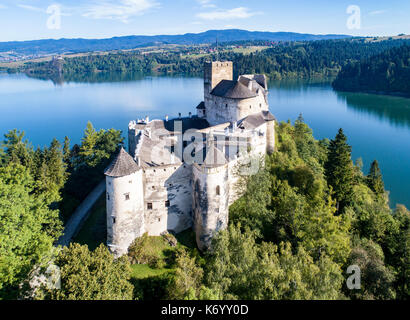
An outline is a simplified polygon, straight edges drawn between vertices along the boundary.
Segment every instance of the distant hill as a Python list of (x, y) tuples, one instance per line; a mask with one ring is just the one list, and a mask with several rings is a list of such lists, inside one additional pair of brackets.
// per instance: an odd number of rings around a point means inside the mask
[(53, 40), (51, 39), (43, 40), (8, 42), (0, 42), (0, 53), (12, 51), (16, 53), (28, 55), (39, 54), (37, 55), (55, 54), (97, 51), (124, 50), (153, 45), (164, 44), (191, 45), (206, 44), (215, 43), (216, 39), (221, 42), (260, 40), (273, 41), (306, 41), (336, 39), (342, 39), (352, 37), (347, 35), (321, 35), (305, 34), (286, 32), (252, 32), (244, 30), (234, 29), (229, 30), (212, 30), (197, 34), (189, 33), (182, 35), (130, 36), (116, 37), (108, 39), (66, 39)]
[(338, 76), (333, 83), (333, 87), (337, 90), (342, 91), (378, 93), (382, 94), (410, 96), (410, 45), (403, 45), (403, 46), (390, 49), (380, 54), (361, 61), (350, 61), (344, 66)]

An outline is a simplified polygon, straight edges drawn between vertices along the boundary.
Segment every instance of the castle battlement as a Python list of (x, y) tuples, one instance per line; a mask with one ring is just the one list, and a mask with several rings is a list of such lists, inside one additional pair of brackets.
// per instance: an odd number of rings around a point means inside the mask
[(265, 75), (244, 75), (233, 81), (233, 62), (216, 62), (206, 63), (204, 67), (204, 101), (197, 106), (197, 114), (171, 119), (167, 116), (162, 120), (145, 118), (130, 121), (128, 127), (129, 153), (122, 149), (109, 168), (105, 171), (107, 187), (107, 238), (110, 249), (117, 256), (125, 254), (133, 241), (145, 233), (154, 236), (167, 232), (178, 233), (190, 228), (195, 229), (198, 247), (203, 251), (208, 248), (214, 234), (227, 227), (229, 206), (241, 195), (236, 185), (239, 178), (237, 167), (252, 157), (257, 158), (273, 152), (275, 140), (275, 117), (269, 112), (267, 83)]

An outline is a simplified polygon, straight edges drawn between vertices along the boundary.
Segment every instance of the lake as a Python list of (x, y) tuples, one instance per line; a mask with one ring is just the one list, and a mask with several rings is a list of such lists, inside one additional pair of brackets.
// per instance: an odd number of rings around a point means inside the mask
[[(49, 144), (54, 136), (61, 141), (68, 135), (73, 143), (79, 143), (88, 120), (97, 128), (114, 128), (123, 130), (125, 137), (129, 121), (147, 116), (151, 118), (177, 117), (180, 112), (184, 117), (190, 112), (195, 113), (197, 104), (203, 99), (203, 80), (199, 78), (179, 77), (132, 77), (126, 81), (106, 81), (87, 83), (67, 83), (55, 84), (51, 81), (33, 79), (21, 74), (11, 75), (0, 73), (0, 135), (14, 128), (26, 131), (26, 136), (34, 146)], [(301, 112), (306, 122), (312, 128), (317, 139), (334, 138), (339, 128), (343, 128), (353, 149), (353, 160), (362, 157), (364, 164), (364, 170), (367, 174), (371, 162), (375, 159), (379, 161), (386, 187), (390, 191), (391, 204), (401, 203), (410, 208), (410, 99), (364, 94), (335, 92), (328, 81), (282, 81), (270, 83), (270, 109), (279, 121), (295, 120)]]

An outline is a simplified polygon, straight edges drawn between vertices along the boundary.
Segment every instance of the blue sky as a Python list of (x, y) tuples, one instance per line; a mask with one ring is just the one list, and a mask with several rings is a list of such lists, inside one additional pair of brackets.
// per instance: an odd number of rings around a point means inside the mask
[[(358, 35), (396, 35), (400, 33), (410, 34), (410, 0), (332, 0), (181, 0), (24, 0), (0, 0), (0, 41), (26, 40), (50, 38), (103, 38), (137, 34), (142, 35), (195, 33), (213, 29), (224, 29), (237, 28), (258, 31), (285, 31), (320, 34), (332, 33)], [(361, 29), (349, 29), (346, 24), (349, 16), (347, 9), (351, 4), (360, 7)], [(50, 5), (57, 5), (61, 13), (61, 22), (50, 29), (49, 21), (56, 9)]]

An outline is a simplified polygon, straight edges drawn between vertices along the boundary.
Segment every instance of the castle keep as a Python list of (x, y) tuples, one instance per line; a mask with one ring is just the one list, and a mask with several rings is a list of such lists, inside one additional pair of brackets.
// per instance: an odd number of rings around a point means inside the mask
[(107, 241), (110, 249), (117, 257), (126, 254), (129, 246), (137, 238), (146, 233), (152, 236), (158, 236), (165, 232), (178, 233), (190, 228), (195, 230), (198, 247), (202, 250), (207, 249), (214, 234), (228, 225), (228, 208), (242, 194), (237, 182), (241, 174), (252, 174), (262, 156), (275, 150), (275, 118), (269, 111), (267, 81), (265, 75), (243, 75), (233, 81), (233, 62), (210, 62), (205, 64), (204, 77), (204, 101), (197, 106), (197, 115), (184, 118), (157, 120), (144, 119), (130, 122), (128, 131), (129, 154), (123, 148), (105, 172), (107, 188)]

